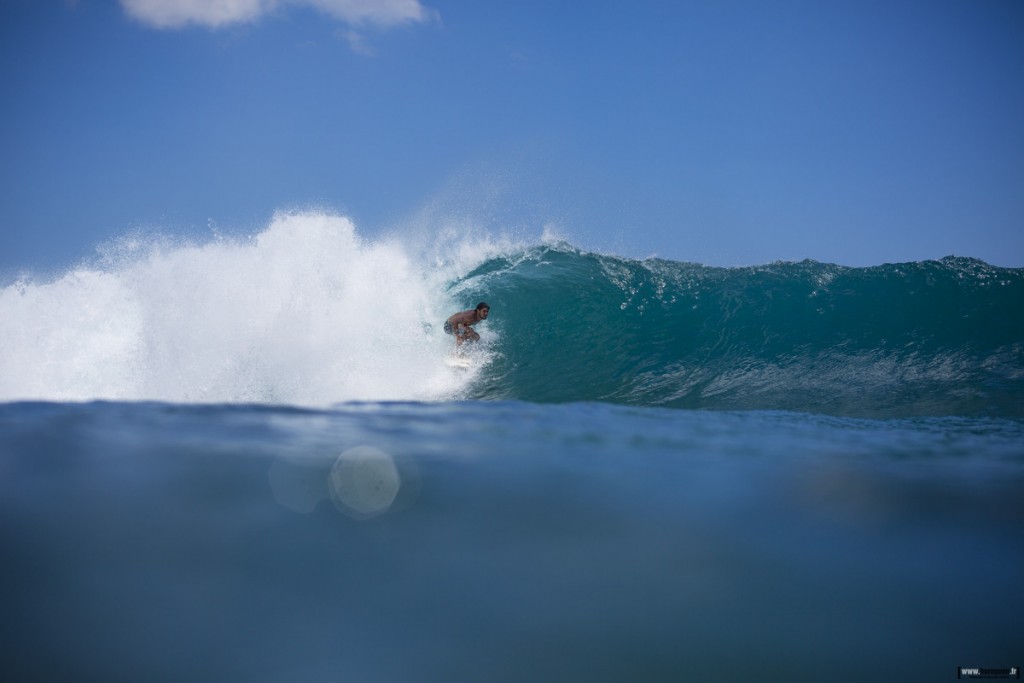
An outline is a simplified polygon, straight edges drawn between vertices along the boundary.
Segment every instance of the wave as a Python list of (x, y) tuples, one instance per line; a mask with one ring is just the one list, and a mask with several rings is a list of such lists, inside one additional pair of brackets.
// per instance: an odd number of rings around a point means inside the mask
[[(456, 375), (440, 361), (448, 346), (429, 324), (454, 307), (444, 290), (461, 260), (430, 261), (425, 250), (417, 258), (405, 240), (360, 238), (349, 218), (324, 213), (278, 213), (263, 231), (247, 239), (215, 239), (202, 245), (159, 238), (127, 238), (105, 248), (95, 262), (79, 266), (49, 283), (24, 278), (0, 290), (0, 400), (157, 400), (177, 402), (252, 402), (323, 406), (342, 401), (435, 400), (461, 396), (468, 378)], [(486, 249), (459, 257), (478, 263)]]
[(739, 268), (720, 268), (655, 259), (640, 261), (583, 252), (563, 244), (537, 247), (487, 261), (451, 285), (465, 299), (486, 298), (501, 339), (500, 353), (471, 392), (475, 398), (511, 398), (542, 402), (605, 401), (645, 406), (727, 409), (779, 409), (854, 416), (981, 415), (1024, 416), (1024, 269), (1001, 269), (968, 257), (857, 268), (808, 261)]
[[(542, 403), (588, 401), (680, 408), (791, 410), (855, 416), (980, 415), (1024, 417), (1024, 269), (997, 268), (967, 257), (857, 269), (809, 261), (742, 268), (720, 268), (656, 259), (639, 260), (589, 253), (557, 241), (525, 246), (442, 231), (440, 236), (364, 239), (347, 218), (323, 213), (289, 213), (276, 215), (267, 228), (249, 239), (216, 239), (202, 245), (127, 238), (92, 262), (45, 283), (27, 277), (0, 289), (0, 400), (161, 400), (177, 402), (253, 402), (321, 406), (344, 401), (507, 399)], [(483, 299), (492, 306), (491, 318), (481, 327), (480, 364), (470, 373), (443, 364), (453, 341), (440, 330), (444, 318)]]

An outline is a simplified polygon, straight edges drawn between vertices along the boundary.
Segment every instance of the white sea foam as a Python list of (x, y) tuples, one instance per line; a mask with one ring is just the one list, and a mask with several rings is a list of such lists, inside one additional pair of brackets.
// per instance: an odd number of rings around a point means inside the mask
[(453, 299), (445, 284), (494, 251), (481, 241), (461, 244), (452, 235), (444, 238), (446, 255), (397, 238), (369, 240), (360, 237), (349, 218), (324, 212), (277, 214), (265, 230), (245, 241), (219, 239), (203, 244), (174, 244), (164, 240), (124, 241), (97, 265), (77, 267), (52, 282), (21, 281), (0, 290), (0, 400), (161, 400), (181, 402), (269, 402), (316, 406), (351, 400), (430, 400), (456, 397), (472, 376), (448, 369), (442, 361), (452, 342), (440, 329), (445, 316), (469, 303)]

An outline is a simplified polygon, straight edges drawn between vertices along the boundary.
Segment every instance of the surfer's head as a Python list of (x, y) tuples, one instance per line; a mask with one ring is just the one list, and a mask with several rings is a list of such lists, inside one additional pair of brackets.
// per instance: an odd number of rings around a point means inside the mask
[(484, 302), (480, 302), (476, 307), (476, 312), (479, 319), (486, 319), (489, 312), (489, 305)]

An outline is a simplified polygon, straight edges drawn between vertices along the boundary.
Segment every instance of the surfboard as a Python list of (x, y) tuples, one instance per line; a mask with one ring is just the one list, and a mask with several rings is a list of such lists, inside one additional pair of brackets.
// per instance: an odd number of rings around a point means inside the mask
[(450, 355), (445, 357), (445, 364), (450, 367), (466, 369), (471, 368), (473, 364), (470, 358), (463, 356)]

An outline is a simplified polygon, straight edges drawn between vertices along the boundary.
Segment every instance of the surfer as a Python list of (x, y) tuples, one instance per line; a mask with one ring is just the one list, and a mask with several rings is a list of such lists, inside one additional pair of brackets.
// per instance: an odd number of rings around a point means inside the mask
[(444, 332), (456, 336), (456, 346), (460, 346), (464, 341), (477, 341), (481, 338), (471, 326), (476, 323), (487, 319), (489, 311), (489, 305), (481, 301), (476, 308), (453, 314), (444, 322)]

